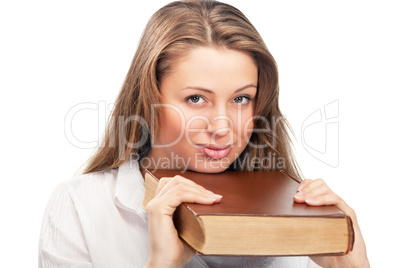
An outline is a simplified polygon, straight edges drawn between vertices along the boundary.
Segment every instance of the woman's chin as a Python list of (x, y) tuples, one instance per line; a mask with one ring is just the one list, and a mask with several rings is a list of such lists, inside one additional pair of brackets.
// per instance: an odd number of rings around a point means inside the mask
[(192, 161), (189, 165), (187, 169), (193, 171), (201, 173), (219, 173), (224, 171), (228, 169), (235, 159), (236, 158), (231, 155), (227, 156), (217, 159), (218, 158), (212, 158), (205, 155), (204, 154), (202, 158), (194, 158), (198, 160), (196, 161)]
[(189, 168), (188, 171), (191, 171), (201, 173), (212, 173), (210, 174), (216, 173), (220, 173), (225, 171), (227, 169), (195, 169)]
[(191, 165), (186, 169), (188, 170), (201, 173), (219, 173), (225, 171), (230, 165), (231, 164), (225, 163), (221, 163), (218, 161), (213, 162), (209, 161), (207, 161), (207, 162), (196, 165)]

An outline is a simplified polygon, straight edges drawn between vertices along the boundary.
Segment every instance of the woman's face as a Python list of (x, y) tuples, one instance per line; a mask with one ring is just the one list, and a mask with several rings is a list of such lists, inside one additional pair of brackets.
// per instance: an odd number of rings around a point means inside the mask
[(153, 140), (151, 151), (142, 162), (143, 167), (154, 168), (185, 169), (207, 173), (220, 172), (229, 167), (245, 148), (252, 134), (254, 109), (258, 78), (258, 69), (252, 58), (244, 53), (232, 50), (201, 47), (192, 50), (185, 56), (174, 62), (168, 74), (161, 80), (160, 87), (163, 103), (152, 108), (161, 110), (160, 127)]

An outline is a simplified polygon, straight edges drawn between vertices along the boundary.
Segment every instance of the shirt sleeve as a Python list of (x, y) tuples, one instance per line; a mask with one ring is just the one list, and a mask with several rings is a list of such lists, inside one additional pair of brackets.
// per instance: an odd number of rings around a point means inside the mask
[(47, 206), (43, 220), (39, 243), (39, 268), (88, 268), (93, 267), (84, 234), (81, 225), (80, 220), (73, 201), (65, 185), (61, 184), (55, 190), (52, 195)]

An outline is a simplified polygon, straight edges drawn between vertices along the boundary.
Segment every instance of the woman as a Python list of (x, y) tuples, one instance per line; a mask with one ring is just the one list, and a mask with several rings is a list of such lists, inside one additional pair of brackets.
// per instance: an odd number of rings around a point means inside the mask
[[(40, 241), (39, 260), (41, 267), (273, 267), (334, 267), (369, 267), (364, 242), (353, 210), (320, 179), (302, 181), (294, 198), (295, 202), (317, 206), (334, 204), (352, 217), (356, 236), (354, 249), (346, 256), (334, 257), (252, 258), (226, 257), (204, 257), (194, 256), (178, 237), (171, 217), (177, 206), (184, 202), (194, 202), (208, 205), (221, 201), (223, 197), (180, 176), (162, 179), (158, 187), (156, 196), (149, 204), (146, 211), (140, 206), (144, 193), (144, 184), (141, 172), (146, 168), (186, 169), (210, 173), (221, 172), (227, 169), (248, 170), (266, 169), (271, 170), (284, 169), (293, 176), (300, 177), (293, 157), (285, 120), (278, 107), (278, 75), (275, 62), (255, 28), (241, 12), (229, 5), (213, 1), (194, 1), (172, 2), (156, 12), (147, 25), (116, 103), (102, 145), (91, 159), (83, 174), (60, 185), (52, 196), (45, 215)], [(272, 161), (265, 162), (256, 160), (269, 157)]]

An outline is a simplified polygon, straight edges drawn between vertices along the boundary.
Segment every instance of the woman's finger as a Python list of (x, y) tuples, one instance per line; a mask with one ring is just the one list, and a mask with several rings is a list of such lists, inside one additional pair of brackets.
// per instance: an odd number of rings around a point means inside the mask
[(306, 198), (305, 201), (308, 205), (315, 206), (336, 205), (335, 206), (339, 204), (340, 200), (340, 197), (337, 195), (333, 193), (331, 193), (329, 194), (316, 196), (314, 197)]
[(308, 184), (307, 184), (301, 189), (306, 193), (312, 191), (314, 189), (321, 187), (327, 187), (329, 189), (327, 185), (324, 181), (323, 179), (317, 179), (313, 180), (309, 180)]
[(147, 211), (152, 212), (156, 212), (161, 215), (173, 215), (174, 211), (180, 204), (185, 202), (189, 203), (210, 204), (216, 203), (221, 201), (222, 197), (223, 196), (212, 193), (212, 192), (200, 190), (192, 185), (188, 185), (183, 183), (184, 184), (178, 184), (170, 188), (164, 192), (160, 192), (158, 196), (150, 201), (147, 207)]
[(179, 184), (185, 184), (196, 188), (200, 190), (201, 191), (207, 191), (205, 188), (186, 178), (182, 176), (178, 175), (177, 175), (173, 177), (164, 177), (160, 179), (155, 195), (163, 194), (171, 188), (172, 188)]
[(313, 181), (310, 179), (306, 179), (302, 181), (301, 181), (299, 185), (296, 190), (297, 192), (300, 191), (311, 182)]
[(297, 202), (303, 202), (307, 199), (311, 199), (317, 197), (317, 196), (321, 196), (333, 193), (326, 184), (323, 184), (319, 183), (314, 186), (316, 187), (310, 187), (313, 183), (308, 184), (309, 188), (306, 187), (302, 190), (298, 192), (294, 195), (294, 200)]
[[(205, 203), (205, 200), (209, 200), (216, 201), (222, 198), (222, 196), (213, 193), (209, 191), (202, 191), (189, 185), (181, 184), (171, 188), (162, 193), (162, 192), (157, 196), (150, 201), (154, 201), (158, 200), (162, 203), (166, 203), (170, 206), (177, 206), (181, 203), (185, 202), (190, 203), (198, 203), (200, 202)], [(175, 202), (168, 202), (172, 200)]]
[(303, 203), (307, 199), (315, 198), (315, 197), (332, 193), (332, 192), (326, 184), (319, 180), (310, 180), (308, 184), (303, 187), (302, 190), (298, 191), (294, 196), (294, 201), (299, 203)]

